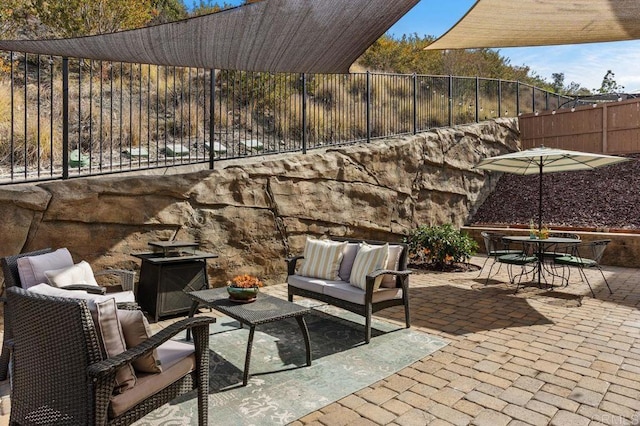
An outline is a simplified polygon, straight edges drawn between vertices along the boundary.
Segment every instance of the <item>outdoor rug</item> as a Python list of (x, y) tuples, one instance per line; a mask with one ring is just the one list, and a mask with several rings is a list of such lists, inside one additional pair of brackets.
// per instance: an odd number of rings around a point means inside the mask
[[(446, 342), (422, 332), (374, 319), (370, 345), (364, 344), (363, 318), (335, 307), (324, 305), (314, 307), (311, 314), (305, 317), (310, 335), (312, 354), (312, 365), (307, 368), (304, 341), (297, 322), (293, 319), (257, 326), (254, 338), (248, 386), (241, 386), (249, 329), (239, 329), (239, 323), (227, 317), (218, 318), (216, 324), (211, 325), (210, 347), (211, 351), (209, 411), (209, 423), (213, 425), (277, 425), (289, 423), (391, 375), (445, 346)], [(197, 423), (197, 404), (194, 391), (154, 411), (134, 424), (139, 425), (184, 425)]]

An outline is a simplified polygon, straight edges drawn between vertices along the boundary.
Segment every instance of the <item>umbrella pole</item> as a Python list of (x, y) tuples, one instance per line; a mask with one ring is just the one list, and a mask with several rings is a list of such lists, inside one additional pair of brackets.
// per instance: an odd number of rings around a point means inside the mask
[[(541, 156), (539, 166), (539, 206), (538, 229), (538, 235), (541, 236), (542, 224), (542, 203), (543, 181), (543, 162)], [(540, 289), (541, 281), (542, 265), (543, 257), (542, 244), (537, 244), (538, 250), (537, 256), (538, 258), (537, 264), (538, 274), (537, 281), (538, 279), (538, 286)]]
[(542, 229), (542, 203), (543, 181), (543, 172), (542, 157), (540, 163), (539, 168), (540, 172), (539, 173), (539, 205), (538, 226), (539, 233)]

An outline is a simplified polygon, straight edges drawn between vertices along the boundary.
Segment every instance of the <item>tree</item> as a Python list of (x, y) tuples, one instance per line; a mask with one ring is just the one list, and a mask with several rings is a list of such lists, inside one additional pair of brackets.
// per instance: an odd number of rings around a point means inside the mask
[(152, 6), (155, 11), (155, 16), (151, 22), (151, 23), (156, 24), (169, 22), (183, 19), (187, 17), (187, 10), (182, 0), (152, 0)]
[(564, 87), (564, 83), (565, 77), (564, 73), (552, 73), (551, 78), (552, 76), (552, 88), (554, 92), (559, 94), (563, 94), (565, 88)]
[(624, 90), (624, 86), (618, 85), (614, 78), (615, 78), (615, 74), (610, 70), (608, 70), (604, 77), (600, 88), (596, 90), (596, 89), (593, 90), (601, 94), (615, 93), (619, 93)]
[(121, 30), (141, 27), (149, 23), (156, 13), (150, 0), (28, 0), (26, 2), (31, 3), (39, 21), (48, 28), (51, 35), (58, 37), (72, 37), (77, 36), (110, 33)]

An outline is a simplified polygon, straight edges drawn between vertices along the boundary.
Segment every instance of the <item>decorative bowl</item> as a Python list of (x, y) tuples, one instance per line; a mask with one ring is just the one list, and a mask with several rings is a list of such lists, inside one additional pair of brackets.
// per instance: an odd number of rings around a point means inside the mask
[(252, 287), (246, 288), (230, 286), (227, 286), (227, 291), (231, 300), (242, 301), (250, 301), (256, 298), (259, 291), (259, 287)]

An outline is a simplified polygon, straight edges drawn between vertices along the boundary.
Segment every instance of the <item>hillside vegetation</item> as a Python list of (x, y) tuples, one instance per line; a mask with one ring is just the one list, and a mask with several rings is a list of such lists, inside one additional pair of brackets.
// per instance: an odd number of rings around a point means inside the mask
[[(201, 0), (190, 11), (181, 0), (0, 0), (0, 38), (25, 38), (68, 37), (106, 33), (181, 19), (191, 16), (218, 11), (231, 5), (209, 1)], [(528, 66), (514, 66), (496, 51), (487, 49), (442, 52), (438, 51), (424, 51), (423, 47), (433, 41), (434, 37), (420, 37), (416, 35), (404, 35), (398, 38), (386, 35), (375, 42), (357, 62), (355, 69), (407, 74), (413, 73), (435, 75), (474, 76), (519, 81), (551, 90), (553, 86), (538, 76)], [(246, 4), (260, 0), (246, 0)]]

